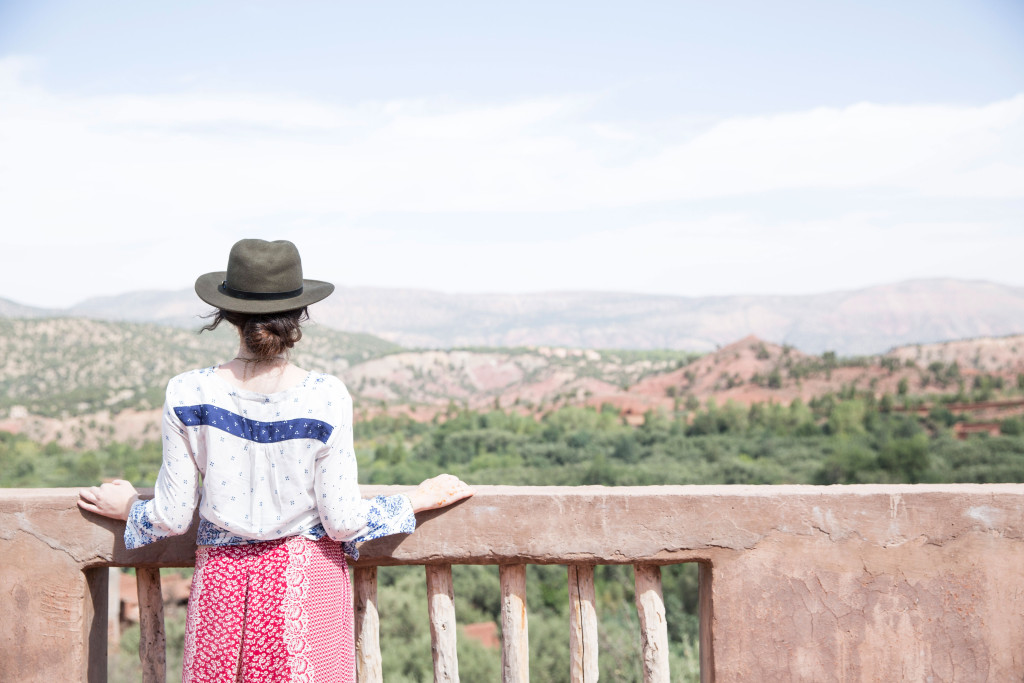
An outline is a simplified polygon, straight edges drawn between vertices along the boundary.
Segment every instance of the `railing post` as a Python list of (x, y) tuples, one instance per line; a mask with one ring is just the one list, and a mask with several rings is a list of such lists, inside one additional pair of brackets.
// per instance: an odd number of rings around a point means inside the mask
[(120, 642), (120, 605), (121, 601), (120, 588), (120, 582), (121, 572), (119, 568), (111, 567), (106, 569), (108, 585), (107, 620), (107, 638), (108, 652), (116, 650)]
[(359, 568), (354, 569), (354, 600), (357, 683), (382, 683), (383, 679), (379, 634), (379, 615), (377, 607), (377, 567)]
[(138, 567), (136, 573), (140, 618), (140, 655), (143, 683), (166, 683), (166, 659), (163, 602), (159, 569)]
[(430, 626), (435, 683), (459, 683), (457, 655), (456, 625), (451, 565), (426, 565), (426, 575)]
[(594, 567), (590, 565), (570, 565), (568, 569), (568, 577), (570, 604), (570, 658), (571, 662), (570, 679), (573, 683), (593, 683), (597, 681), (599, 673), (598, 664), (597, 624), (595, 605)]
[(502, 683), (527, 683), (529, 679), (529, 663), (528, 630), (526, 603), (526, 565), (501, 565), (499, 571), (502, 600), (501, 608), (502, 626)]
[(715, 683), (715, 664), (713, 648), (713, 613), (712, 568), (710, 563), (700, 562), (698, 566), (699, 634), (699, 647), (700, 677), (701, 683)]
[(670, 679), (669, 667), (667, 625), (663, 596), (660, 567), (656, 565), (636, 565), (634, 569), (635, 575), (635, 601), (640, 624), (644, 683), (669, 683)]

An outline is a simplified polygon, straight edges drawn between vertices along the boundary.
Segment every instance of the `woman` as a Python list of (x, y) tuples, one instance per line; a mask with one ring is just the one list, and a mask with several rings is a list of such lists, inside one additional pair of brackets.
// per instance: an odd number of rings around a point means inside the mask
[(141, 501), (131, 484), (122, 480), (81, 490), (79, 504), (84, 510), (127, 521), (124, 542), (129, 550), (188, 530), (197, 504), (200, 516), (195, 569), (187, 617), (183, 679), (187, 681), (355, 681), (352, 605), (345, 556), (358, 557), (355, 542), (414, 530), (415, 512), (442, 507), (472, 495), (472, 488), (447, 474), (426, 481), (410, 493), (364, 500), (360, 497), (353, 446), (351, 398), (342, 381), (332, 376), (303, 370), (288, 361), (288, 352), (300, 338), (307, 306), (331, 294), (332, 284), (303, 278), (298, 249), (290, 242), (246, 239), (232, 246), (226, 271), (201, 275), (194, 288), (201, 299), (219, 309), (208, 330), (225, 320), (236, 327), (240, 338), (238, 356), (226, 363), (177, 375), (168, 385), (163, 415), (163, 461), (152, 500)]

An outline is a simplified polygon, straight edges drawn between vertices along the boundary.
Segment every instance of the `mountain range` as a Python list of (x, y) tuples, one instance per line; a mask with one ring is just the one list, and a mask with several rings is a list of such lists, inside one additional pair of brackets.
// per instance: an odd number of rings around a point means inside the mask
[[(449, 348), (548, 346), (591, 349), (668, 349), (710, 351), (750, 335), (812, 353), (831, 350), (843, 355), (878, 354), (900, 345), (1024, 333), (1024, 288), (989, 282), (948, 279), (928, 279), (810, 295), (761, 295), (689, 297), (611, 292), (570, 292), (463, 294), (421, 290), (339, 287), (335, 294), (311, 309), (316, 322), (331, 329), (372, 334), (406, 348)], [(199, 327), (198, 315), (208, 311), (191, 290), (134, 292), (86, 300), (64, 309), (37, 309), (0, 298), (0, 318), (81, 317), (104, 320), (158, 323), (180, 327)]]

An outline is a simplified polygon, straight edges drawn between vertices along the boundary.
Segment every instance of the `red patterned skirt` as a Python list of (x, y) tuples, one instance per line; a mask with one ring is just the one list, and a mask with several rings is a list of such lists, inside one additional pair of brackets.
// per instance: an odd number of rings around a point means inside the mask
[(282, 540), (231, 546), (198, 546), (195, 569), (188, 609), (183, 668), (183, 682), (299, 682), (306, 683), (355, 681), (353, 606), (346, 561), (339, 544), (328, 538), (314, 541), (297, 536)]

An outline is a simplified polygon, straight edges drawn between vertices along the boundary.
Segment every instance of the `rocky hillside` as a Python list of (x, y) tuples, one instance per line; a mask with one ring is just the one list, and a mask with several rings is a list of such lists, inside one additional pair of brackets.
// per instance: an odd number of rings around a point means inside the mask
[(916, 344), (895, 348), (887, 355), (925, 367), (936, 363), (947, 364), (957, 363), (960, 368), (981, 372), (1010, 373), (1020, 372), (1024, 356), (1024, 336), (1016, 335), (1006, 337), (969, 339), (930, 344)]
[(869, 392), (877, 397), (902, 395), (921, 397), (962, 394), (968, 397), (1014, 389), (1024, 374), (1024, 335), (998, 338), (983, 338), (938, 344), (899, 347), (885, 354), (870, 356), (841, 357), (834, 354), (810, 355), (791, 347), (779, 345), (749, 337), (704, 356), (690, 365), (668, 373), (650, 376), (632, 386), (625, 392), (590, 398), (591, 403), (609, 401), (624, 411), (636, 414), (652, 408), (670, 409), (714, 399), (720, 404), (730, 400), (745, 405), (767, 402), (789, 403), (798, 398), (806, 402), (825, 395), (853, 391)]
[(542, 347), (534, 348), (401, 352), (350, 367), (342, 375), (357, 398), (361, 398), (368, 409), (376, 402), (385, 405), (403, 404), (441, 406), (453, 401), (476, 408), (521, 406), (524, 410), (540, 409), (559, 402), (581, 402), (588, 397), (623, 392), (643, 378), (664, 373), (689, 363), (696, 355), (683, 352), (651, 352), (603, 351)]

